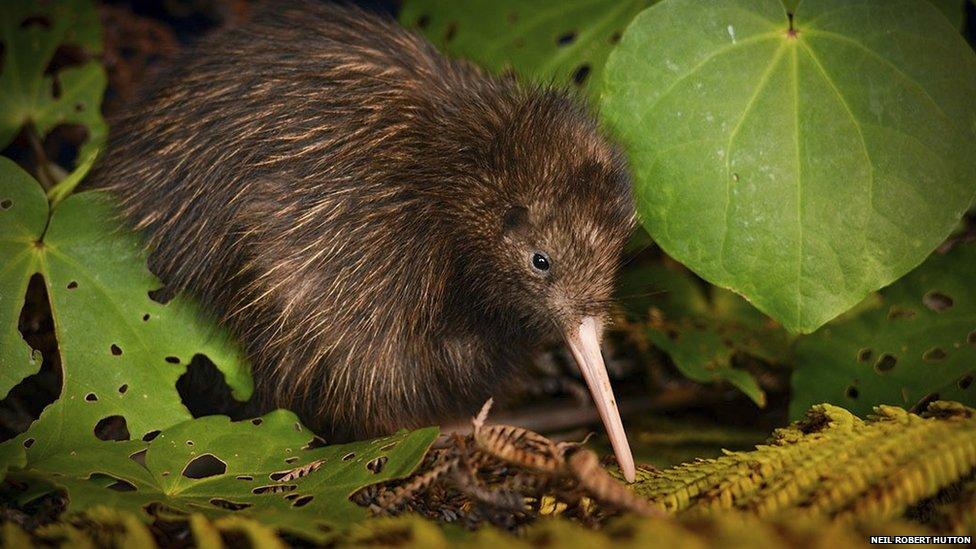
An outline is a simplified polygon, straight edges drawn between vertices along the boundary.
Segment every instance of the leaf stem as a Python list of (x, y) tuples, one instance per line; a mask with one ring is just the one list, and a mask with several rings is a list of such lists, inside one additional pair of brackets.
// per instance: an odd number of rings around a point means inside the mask
[(37, 178), (40, 183), (45, 190), (49, 189), (58, 181), (50, 169), (50, 163), (45, 151), (41, 140), (33, 123), (29, 122), (25, 127), (25, 132), (30, 143), (36, 166)]

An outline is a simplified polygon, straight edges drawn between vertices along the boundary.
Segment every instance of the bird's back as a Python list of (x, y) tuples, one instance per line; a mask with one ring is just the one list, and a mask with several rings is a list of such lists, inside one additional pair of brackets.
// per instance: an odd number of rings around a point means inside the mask
[[(442, 205), (429, 194), (439, 175), (428, 160), (439, 116), (463, 99), (456, 90), (466, 88), (472, 93), (498, 85), (466, 65), (441, 58), (428, 43), (383, 19), (352, 9), (311, 2), (256, 14), (255, 22), (215, 33), (181, 56), (128, 110), (115, 120), (107, 155), (93, 173), (94, 185), (115, 192), (127, 219), (150, 238), (152, 269), (174, 290), (188, 289), (237, 333), (251, 355), (259, 392), (275, 404), (307, 409), (306, 420), (316, 425), (315, 416), (328, 417), (328, 431), (369, 435), (401, 424), (404, 417), (423, 421), (450, 404), (424, 386), (441, 383), (461, 400), (471, 383), (459, 382), (456, 387), (437, 370), (445, 363), (485, 355), (462, 331), (448, 333), (440, 310), (451, 289), (451, 232), (443, 229)], [(443, 339), (439, 347), (428, 344), (434, 336)]]

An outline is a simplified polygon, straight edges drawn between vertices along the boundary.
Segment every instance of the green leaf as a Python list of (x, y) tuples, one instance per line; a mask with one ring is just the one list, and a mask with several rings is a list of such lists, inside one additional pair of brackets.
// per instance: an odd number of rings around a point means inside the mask
[(782, 3), (777, 0), (737, 0), (719, 3), (666, 0), (639, 14), (607, 61), (602, 111), (627, 148), (635, 175), (640, 217), (662, 249), (712, 283), (734, 290), (792, 331), (810, 332), (862, 300), (868, 293), (894, 281), (920, 263), (946, 237), (973, 200), (976, 177), (976, 57), (945, 17), (927, 1), (827, 0), (801, 3), (793, 19), (795, 36)]
[(658, 347), (670, 355), (677, 368), (687, 377), (698, 382), (712, 382), (722, 380), (727, 381), (745, 394), (759, 406), (765, 406), (765, 394), (751, 374), (745, 371), (733, 368), (731, 362), (734, 349), (715, 331), (694, 326), (687, 326), (680, 332), (675, 332), (674, 340), (662, 329), (653, 329), (649, 332), (651, 341)]
[(0, 157), (0, 334), (0, 398), (5, 397), (10, 389), (26, 377), (37, 372), (40, 367), (40, 360), (23, 339), (17, 328), (30, 275), (37, 270), (37, 258), (32, 249), (43, 233), (47, 217), (47, 203), (43, 192), (30, 176), (18, 168), (9, 168), (14, 163)]
[(145, 254), (137, 236), (120, 229), (107, 196), (100, 192), (80, 193), (62, 202), (48, 220), (48, 203), (36, 182), (11, 161), (0, 156), (0, 202), (9, 201), (9, 207), (0, 211), (0, 259), (4, 267), (0, 280), (4, 291), (0, 319), (5, 340), (14, 344), (0, 348), (3, 386), (6, 390), (39, 368), (39, 361), (18, 336), (16, 315), (22, 307), (27, 281), (36, 273), (43, 277), (52, 311), (64, 377), (61, 399), (47, 408), (20, 441), (32, 440), (27, 457), (31, 465), (69, 453), (71, 447), (94, 440), (93, 428), (103, 418), (121, 414), (134, 439), (191, 418), (174, 386), (195, 354), (207, 355), (222, 372), (237, 398), (246, 399), (253, 389), (248, 367), (239, 348), (188, 300), (179, 297), (164, 305), (148, 297), (160, 284), (147, 269)]
[(965, 24), (965, 13), (966, 5), (969, 0), (928, 0), (944, 14), (957, 31), (963, 31)]
[(0, 478), (5, 478), (10, 468), (22, 468), (26, 463), (26, 455), (25, 450), (22, 445), (12, 444), (0, 444)]
[(760, 406), (765, 406), (765, 393), (750, 372), (735, 367), (737, 357), (753, 357), (774, 365), (786, 361), (790, 353), (790, 339), (782, 328), (757, 311), (740, 297), (722, 288), (707, 287), (688, 273), (656, 265), (628, 270), (621, 276), (619, 298), (628, 314), (646, 323), (648, 337), (653, 344), (668, 355), (682, 374), (697, 382), (725, 381), (735, 386)]
[(570, 2), (559, 1), (479, 0), (460, 2), (449, 0), (408, 0), (401, 11), (400, 20), (405, 26), (418, 28), (436, 45), (448, 54), (472, 60), (494, 72), (511, 69), (535, 82), (584, 85), (588, 96), (598, 98), (606, 58), (632, 19), (655, 0), (577, 0)]
[(80, 180), (90, 167), (107, 135), (107, 127), (100, 113), (101, 100), (107, 84), (107, 75), (99, 62), (92, 60), (62, 69), (53, 75), (46, 75), (45, 71), (59, 46), (79, 47), (84, 54), (92, 56), (101, 53), (101, 28), (96, 9), (89, 0), (63, 0), (55, 2), (37, 2), (29, 0), (7, 0), (0, 14), (0, 43), (4, 45), (0, 89), (0, 149), (5, 148), (25, 125), (31, 124), (41, 138), (61, 124), (80, 124), (88, 130), (88, 138), (78, 153), (77, 166), (78, 174), (72, 174), (56, 194), (58, 198), (65, 196)]
[[(70, 499), (70, 512), (81, 512), (104, 505), (141, 514), (151, 504), (163, 505), (170, 512), (200, 513), (212, 517), (231, 514), (256, 518), (268, 524), (322, 543), (331, 533), (367, 516), (367, 511), (347, 498), (363, 486), (405, 476), (415, 468), (438, 433), (435, 427), (357, 443), (310, 448), (314, 435), (303, 428), (293, 413), (279, 410), (254, 420), (231, 422), (225, 416), (210, 416), (184, 422), (163, 431), (150, 443), (106, 443), (92, 439), (75, 450), (76, 455), (14, 474), (16, 479), (47, 482), (66, 490)], [(282, 480), (284, 474), (306, 468), (297, 478)], [(99, 461), (86, 459), (97, 454)]]
[[(4, 384), (8, 388), (37, 369), (39, 363), (16, 333), (16, 316), (23, 304), (27, 280), (36, 273), (42, 275), (50, 300), (64, 380), (60, 398), (45, 409), (27, 432), (0, 445), (0, 469), (12, 468), (15, 478), (67, 490), (71, 511), (82, 511), (103, 503), (138, 512), (150, 503), (161, 503), (179, 511), (231, 514), (239, 503), (267, 522), (321, 541), (329, 530), (365, 516), (366, 511), (347, 500), (351, 493), (368, 484), (410, 473), (438, 432), (429, 429), (348, 445), (306, 449), (313, 437), (290, 412), (276, 411), (259, 420), (232, 423), (223, 415), (193, 419), (181, 401), (175, 383), (193, 357), (201, 353), (212, 359), (239, 400), (247, 398), (253, 389), (247, 365), (237, 346), (189, 301), (178, 296), (164, 306), (148, 297), (160, 285), (147, 269), (145, 255), (137, 236), (118, 227), (118, 216), (105, 193), (91, 191), (72, 195), (58, 205), (48, 221), (47, 202), (37, 183), (9, 159), (0, 159), (0, 218), (0, 264), (5, 266), (0, 283), (18, 294), (3, 293), (4, 337), (16, 343), (0, 348)], [(319, 469), (296, 483), (300, 500), (285, 492), (255, 489), (275, 483), (268, 475), (306, 465), (322, 459)], [(210, 453), (227, 467), (223, 473), (198, 479), (183, 475), (188, 462)], [(122, 418), (127, 440), (100, 440), (95, 433), (96, 425), (106, 418)]]
[(947, 254), (934, 254), (920, 267), (890, 287), (880, 292), (881, 297), (871, 309), (853, 318), (832, 322), (814, 334), (800, 339), (796, 347), (797, 367), (792, 379), (793, 397), (790, 407), (792, 417), (798, 417), (810, 405), (822, 402), (836, 403), (858, 414), (866, 414), (877, 404), (889, 404), (910, 407), (934, 395), (943, 400), (954, 400), (971, 405), (976, 404), (976, 287), (973, 283), (973, 275), (976, 271), (976, 245), (959, 245)]

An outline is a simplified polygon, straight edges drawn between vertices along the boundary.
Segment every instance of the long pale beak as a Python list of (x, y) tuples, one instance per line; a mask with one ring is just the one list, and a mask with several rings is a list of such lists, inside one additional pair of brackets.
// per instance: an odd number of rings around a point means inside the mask
[(568, 330), (565, 336), (568, 345), (582, 373), (609, 436), (619, 466), (627, 482), (635, 482), (635, 467), (631, 451), (615, 400), (604, 361), (600, 349), (598, 320), (593, 317), (584, 317), (577, 328)]

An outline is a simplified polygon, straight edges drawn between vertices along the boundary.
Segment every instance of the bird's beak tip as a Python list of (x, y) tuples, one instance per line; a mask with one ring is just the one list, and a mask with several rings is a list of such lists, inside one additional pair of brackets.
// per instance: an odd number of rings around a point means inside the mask
[(607, 431), (619, 465), (625, 479), (629, 482), (634, 482), (636, 477), (635, 467), (631, 451), (615, 400), (604, 361), (600, 349), (600, 332), (603, 324), (596, 317), (586, 316), (577, 324), (566, 329), (565, 339), (589, 388), (592, 397)]

